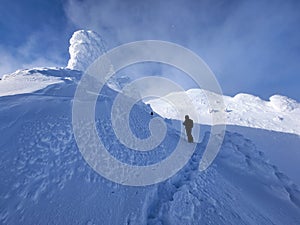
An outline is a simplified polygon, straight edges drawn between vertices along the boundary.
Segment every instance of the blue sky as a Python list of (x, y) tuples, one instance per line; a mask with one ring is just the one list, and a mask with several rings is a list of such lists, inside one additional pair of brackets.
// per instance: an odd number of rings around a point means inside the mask
[[(0, 74), (12, 72), (20, 68), (29, 68), (35, 66), (66, 66), (68, 59), (68, 41), (74, 31), (80, 29), (90, 29), (96, 31), (104, 38), (108, 49), (127, 42), (146, 39), (156, 39), (174, 42), (189, 48), (201, 56), (214, 72), (225, 94), (232, 95), (242, 92), (257, 95), (265, 99), (274, 94), (282, 94), (300, 100), (300, 32), (298, 28), (300, 21), (300, 1), (283, 0), (266, 1), (268, 0), (252, 1), (233, 0), (223, 1), (219, 0), (191, 1), (186, 0), (162, 1), (157, 0), (149, 1), (140, 1), (136, 0), (126, 1), (116, 0), (110, 1), (88, 0), (54, 0), (50, 1), (42, 0), (1, 0), (0, 9)], [(178, 79), (181, 83), (186, 81)], [(185, 86), (189, 87), (188, 81)]]

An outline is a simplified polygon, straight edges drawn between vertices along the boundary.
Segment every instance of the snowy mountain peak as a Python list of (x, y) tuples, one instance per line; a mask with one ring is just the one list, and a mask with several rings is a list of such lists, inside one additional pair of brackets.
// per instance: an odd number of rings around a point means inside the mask
[(85, 71), (90, 64), (98, 57), (105, 52), (105, 49), (104, 42), (100, 35), (93, 31), (88, 30), (88, 31), (83, 30), (79, 30), (79, 31), (74, 32), (70, 40), (70, 44), (69, 49), (70, 58), (68, 62), (67, 68), (75, 70)]

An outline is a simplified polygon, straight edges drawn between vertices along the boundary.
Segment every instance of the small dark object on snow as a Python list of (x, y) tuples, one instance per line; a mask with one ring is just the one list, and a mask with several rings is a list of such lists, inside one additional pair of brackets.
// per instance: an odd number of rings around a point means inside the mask
[(153, 112), (152, 112), (149, 114), (153, 115)]
[(190, 116), (186, 115), (185, 117), (185, 121), (183, 123), (184, 127), (185, 125), (186, 133), (188, 138), (188, 142), (191, 143), (193, 143), (193, 137), (191, 133), (192, 132), (193, 124), (193, 120), (188, 117)]

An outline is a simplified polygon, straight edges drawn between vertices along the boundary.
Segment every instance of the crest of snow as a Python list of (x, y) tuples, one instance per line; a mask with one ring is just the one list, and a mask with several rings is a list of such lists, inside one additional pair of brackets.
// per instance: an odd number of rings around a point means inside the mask
[(299, 108), (299, 103), (298, 103), (294, 100), (287, 97), (278, 95), (275, 95), (270, 97), (270, 103), (275, 109), (279, 111), (290, 112), (297, 108)]
[[(0, 96), (6, 96), (27, 93), (31, 93), (38, 90), (42, 89), (50, 85), (63, 82), (62, 78), (58, 77), (50, 76), (39, 73), (38, 72), (32, 73), (31, 70), (19, 70), (11, 74), (4, 75), (0, 81)], [(41, 69), (39, 70), (45, 70), (43, 69), (45, 68)]]
[(103, 39), (100, 36), (100, 35), (95, 32), (91, 31), (80, 30), (75, 32), (74, 33), (70, 39), (70, 43), (69, 50), (70, 58), (68, 62), (67, 68), (75, 70), (85, 71), (90, 64), (101, 55), (105, 52), (105, 48), (103, 43)]
[[(225, 107), (222, 113), (226, 113), (226, 123), (229, 125), (236, 125), (248, 127), (257, 128), (276, 131), (296, 134), (300, 135), (300, 104), (294, 100), (284, 96), (276, 95), (272, 96), (269, 101), (265, 101), (255, 96), (247, 94), (238, 94), (233, 97), (227, 96), (223, 96)], [(193, 118), (195, 122), (202, 124), (212, 125), (212, 114), (218, 115), (219, 111), (210, 107), (207, 96), (212, 96), (217, 94), (199, 89), (191, 89), (185, 92), (180, 92), (172, 93), (166, 96), (167, 99), (170, 98), (177, 101), (179, 106), (181, 105), (188, 115), (192, 110), (193, 106), (199, 114), (199, 121), (195, 118)], [(184, 119), (179, 117), (174, 108), (161, 98), (148, 101), (147, 102), (157, 113), (166, 118), (182, 120)], [(183, 94), (187, 94), (193, 102), (192, 107), (182, 103)]]

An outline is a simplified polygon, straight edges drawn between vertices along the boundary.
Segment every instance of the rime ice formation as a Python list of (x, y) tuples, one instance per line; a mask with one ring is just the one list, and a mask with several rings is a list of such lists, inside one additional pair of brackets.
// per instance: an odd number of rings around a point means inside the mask
[[(84, 72), (88, 67), (90, 65), (100, 56), (106, 52), (106, 48), (104, 42), (104, 41), (100, 35), (93, 31), (78, 30), (80, 31), (75, 31), (70, 40), (69, 52), (70, 56), (67, 67), (69, 69), (82, 71)], [(130, 81), (129, 77), (125, 76), (117, 76), (115, 73), (107, 82), (108, 86), (116, 91), (120, 91), (123, 87), (126, 84)], [(112, 69), (113, 71), (113, 66)]]
[(74, 33), (70, 39), (70, 43), (69, 50), (70, 58), (68, 62), (67, 68), (75, 70), (85, 71), (90, 64), (97, 58), (105, 52), (105, 48), (103, 40), (100, 35), (99, 36), (96, 32), (90, 31), (80, 30), (75, 32)]

